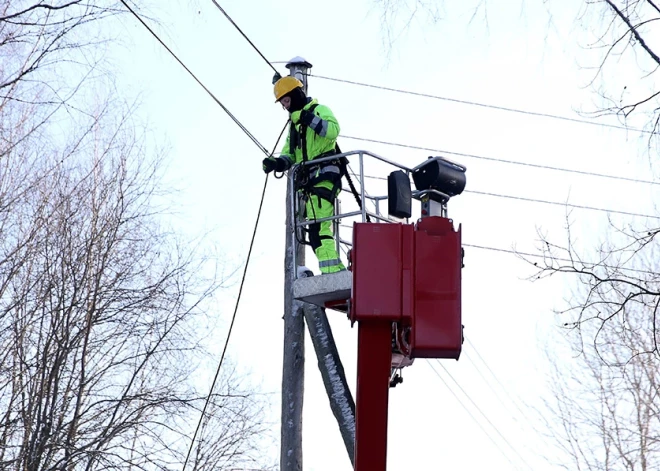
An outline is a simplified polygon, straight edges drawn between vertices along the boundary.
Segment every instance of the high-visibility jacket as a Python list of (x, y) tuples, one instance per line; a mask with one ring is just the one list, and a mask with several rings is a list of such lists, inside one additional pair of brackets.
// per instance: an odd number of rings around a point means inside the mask
[[(320, 155), (335, 150), (337, 140), (340, 130), (339, 125), (333, 113), (327, 106), (319, 105), (317, 99), (311, 99), (303, 108), (303, 110), (308, 110), (316, 105), (313, 111), (316, 117), (312, 122), (310, 126), (306, 126), (306, 130), (304, 138), (307, 150), (307, 159), (311, 160)], [(302, 125), (299, 123), (296, 125), (292, 125), (281, 153), (281, 157), (285, 158), (289, 161), (291, 165), (303, 162), (303, 151), (302, 147), (303, 139), (301, 132)]]

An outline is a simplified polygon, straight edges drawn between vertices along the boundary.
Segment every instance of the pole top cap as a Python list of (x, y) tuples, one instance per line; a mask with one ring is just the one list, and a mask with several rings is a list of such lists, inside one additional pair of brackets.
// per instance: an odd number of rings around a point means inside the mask
[(286, 66), (289, 70), (293, 66), (303, 66), (307, 68), (312, 68), (312, 64), (307, 61), (302, 57), (301, 56), (297, 56), (293, 58), (286, 64)]

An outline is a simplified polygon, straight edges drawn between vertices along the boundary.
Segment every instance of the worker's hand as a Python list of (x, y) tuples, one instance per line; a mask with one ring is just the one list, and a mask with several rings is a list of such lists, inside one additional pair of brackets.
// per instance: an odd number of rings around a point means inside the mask
[(299, 110), (291, 113), (291, 120), (295, 126), (295, 124), (301, 123), (307, 126), (311, 125), (313, 119), (316, 115), (308, 110)]
[(283, 172), (291, 166), (290, 161), (284, 158), (280, 157), (277, 158), (270, 157), (263, 159), (262, 164), (264, 172), (268, 174), (274, 170), (278, 172)]
[(271, 157), (267, 157), (269, 158), (265, 158), (262, 162), (263, 171), (267, 174), (271, 172), (276, 169), (277, 166), (276, 159), (275, 159)]

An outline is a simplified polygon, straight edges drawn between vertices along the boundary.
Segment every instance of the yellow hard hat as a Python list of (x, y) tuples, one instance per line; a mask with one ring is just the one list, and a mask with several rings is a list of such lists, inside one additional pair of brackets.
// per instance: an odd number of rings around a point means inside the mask
[(303, 83), (295, 77), (291, 76), (285, 76), (277, 81), (274, 86), (275, 101), (278, 102), (282, 97), (298, 87), (303, 88)]

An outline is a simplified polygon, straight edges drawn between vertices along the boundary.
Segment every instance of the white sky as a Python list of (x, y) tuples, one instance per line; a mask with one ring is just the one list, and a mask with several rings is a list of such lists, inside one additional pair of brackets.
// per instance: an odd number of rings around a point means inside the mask
[[(443, 8), (440, 22), (414, 21), (388, 53), (378, 5), (366, 0), (276, 2), (228, 0), (220, 3), (271, 61), (285, 61), (300, 54), (314, 65), (312, 73), (471, 101), (573, 117), (578, 109), (592, 110), (596, 96), (588, 84), (593, 72), (581, 67), (596, 63), (596, 53), (583, 48), (589, 37), (581, 32), (576, 1), (543, 2), (552, 10), (552, 21), (542, 2), (499, 2), (469, 22), (477, 2)], [(404, 383), (390, 392), (389, 469), (536, 470), (554, 469), (539, 454), (552, 452), (529, 408), (539, 407), (546, 388), (542, 347), (559, 335), (553, 310), (562, 308), (572, 279), (555, 278), (531, 284), (527, 279), (534, 271), (515, 255), (467, 247), (463, 280), (463, 321), (468, 342), (460, 361), (431, 362), (477, 419), (477, 425), (424, 360), (404, 370)], [(147, 119), (163, 145), (171, 145), (169, 180), (182, 188), (176, 225), (194, 238), (208, 232), (209, 241), (220, 248), (229, 268), (244, 264), (264, 178), (261, 168), (262, 154), (207, 95), (131, 16), (124, 16), (122, 30), (129, 47), (116, 52), (117, 83), (127, 96), (141, 95), (140, 115)], [(633, 133), (393, 93), (311, 78), (309, 94), (333, 109), (344, 134), (524, 162), (650, 179), (644, 138)], [(162, 23), (153, 27), (191, 69), (267, 148), (271, 148), (285, 121), (285, 112), (273, 102), (270, 70), (210, 1), (182, 2), (163, 0), (150, 10)], [(272, 179), (229, 351), (235, 363), (273, 396), (270, 420), (276, 440), (279, 436), (282, 335), (285, 182)], [(484, 161), (467, 157), (447, 156), (467, 166), (468, 190), (652, 214), (652, 186)], [(466, 193), (450, 203), (450, 217), (462, 224), (464, 243), (510, 250), (536, 251), (537, 228), (563, 242), (566, 208)], [(304, 470), (317, 471), (351, 468), (318, 373), (312, 345), (308, 338), (304, 419)], [(355, 383), (356, 332), (341, 314), (327, 311), (352, 389)], [(579, 244), (587, 249), (601, 239), (608, 217), (603, 213), (575, 209), (569, 215)], [(363, 148), (413, 167), (431, 153), (340, 139), (342, 150)], [(237, 281), (217, 300), (218, 348), (223, 344), (238, 286)], [(503, 388), (490, 375), (473, 348), (487, 361)], [(442, 367), (447, 369), (471, 399), (458, 389)], [(488, 417), (499, 433), (482, 417), (471, 401)], [(315, 259), (308, 256), (308, 264), (318, 273)], [(279, 452), (274, 444), (271, 455), (276, 461)], [(479, 425), (486, 429), (497, 445), (491, 442)]]

